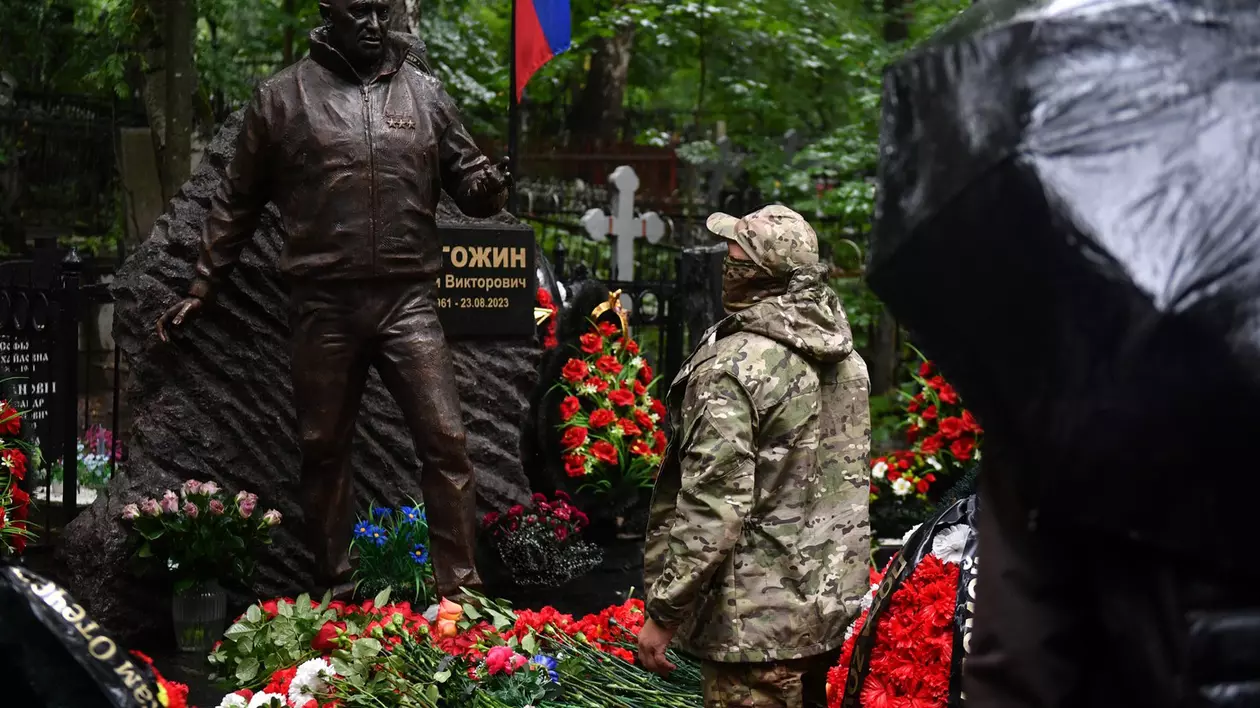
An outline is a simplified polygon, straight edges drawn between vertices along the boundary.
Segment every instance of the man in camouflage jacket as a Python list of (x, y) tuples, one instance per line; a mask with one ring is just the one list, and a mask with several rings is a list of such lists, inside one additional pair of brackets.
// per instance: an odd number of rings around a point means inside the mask
[(711, 330), (674, 380), (667, 397), (673, 436), (654, 491), (645, 555), (648, 621), (640, 637), (640, 658), (647, 668), (663, 673), (672, 670), (664, 651), (670, 641), (702, 660), (706, 706), (780, 706), (825, 705), (825, 674), (868, 587), (869, 381), (866, 364), (853, 349), (850, 329), (838, 298), (827, 285), (814, 231), (800, 215), (782, 206), (769, 206), (741, 219), (718, 213), (708, 220), (709, 229), (730, 241), (724, 267), (723, 300), (729, 315)]

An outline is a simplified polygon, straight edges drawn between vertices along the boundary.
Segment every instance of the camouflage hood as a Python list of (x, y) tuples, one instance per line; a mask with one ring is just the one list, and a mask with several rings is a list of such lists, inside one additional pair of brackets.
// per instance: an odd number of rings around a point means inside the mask
[(828, 268), (820, 264), (796, 268), (792, 273), (787, 291), (781, 295), (769, 297), (727, 317), (716, 325), (719, 339), (740, 332), (747, 332), (767, 337), (790, 348), (811, 361), (822, 364), (840, 362), (850, 355), (853, 348), (851, 330), (839, 299), (824, 280)]

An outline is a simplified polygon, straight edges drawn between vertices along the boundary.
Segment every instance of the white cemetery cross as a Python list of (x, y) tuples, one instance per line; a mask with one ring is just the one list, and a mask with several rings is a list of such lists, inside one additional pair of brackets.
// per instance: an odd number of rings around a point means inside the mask
[[(636, 238), (645, 238), (649, 243), (657, 244), (665, 235), (665, 223), (655, 212), (648, 212), (635, 217), (634, 196), (641, 183), (631, 166), (622, 165), (613, 171), (609, 179), (616, 193), (614, 212), (611, 216), (600, 209), (590, 209), (581, 217), (580, 222), (592, 240), (603, 243), (609, 236), (616, 236), (613, 280), (634, 281), (634, 243)], [(629, 297), (623, 294), (623, 307), (628, 310)]]

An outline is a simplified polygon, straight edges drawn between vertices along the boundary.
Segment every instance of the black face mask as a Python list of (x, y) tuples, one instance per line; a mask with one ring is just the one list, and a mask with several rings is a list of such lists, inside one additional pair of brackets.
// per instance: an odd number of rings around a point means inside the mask
[(745, 309), (758, 302), (767, 298), (783, 294), (787, 288), (787, 282), (782, 278), (773, 276), (751, 261), (734, 259), (728, 256), (723, 261), (723, 305), (727, 312), (735, 312)]
[(325, 14), (328, 42), (348, 60), (356, 71), (362, 75), (372, 72), (379, 64), (384, 55), (384, 45), (389, 17), (389, 4), (384, 0), (329, 0)]

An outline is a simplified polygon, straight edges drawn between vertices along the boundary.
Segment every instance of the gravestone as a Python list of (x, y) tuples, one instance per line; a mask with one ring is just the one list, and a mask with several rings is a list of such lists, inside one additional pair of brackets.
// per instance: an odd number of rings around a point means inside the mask
[[(185, 478), (211, 479), (231, 491), (246, 489), (260, 495), (260, 505), (278, 508), (286, 517), (260, 562), (253, 593), (257, 596), (294, 595), (310, 587), (312, 559), (297, 539), (299, 455), (290, 381), (287, 294), (276, 267), (282, 241), (277, 212), (269, 205), (254, 239), (214, 305), (166, 344), (159, 343), (152, 329), (160, 314), (183, 295), (191, 278), (206, 208), (231, 155), (240, 125), (239, 113), (228, 120), (207, 151), (206, 159), (155, 225), (152, 235), (123, 265), (112, 287), (116, 300), (115, 340), (131, 366), (125, 394), (134, 419), (127, 463), (103, 496), (68, 528), (60, 560), (67, 571), (66, 583), (88, 606), (102, 624), (126, 636), (149, 632), (154, 640), (169, 642), (169, 588), (136, 580), (128, 569), (128, 541), (119, 518), (123, 505), (176, 487)], [(538, 377), (539, 344), (530, 340), (465, 340), (451, 342), (472, 463), (477, 473), (479, 511), (484, 512), (528, 501), (530, 490), (520, 459), (520, 426)], [(398, 408), (374, 372), (362, 400), (351, 456), (360, 508), (372, 502), (396, 505), (421, 496), (418, 480), (422, 470)], [(437, 216), (445, 238), (459, 230), (465, 246), (488, 246), (469, 242), (469, 231), (491, 229), (482, 236), (533, 234), (504, 212), (488, 222), (464, 217), (445, 196)], [(482, 298), (483, 312), (492, 298), (508, 298), (519, 307), (519, 292), (486, 292), (475, 283), (442, 284), (442, 298)], [(488, 255), (477, 265), (495, 267), (495, 255)], [(466, 310), (454, 313), (455, 319), (477, 318)], [(510, 253), (500, 265), (519, 266)], [(443, 308), (443, 322), (452, 323), (450, 308)], [(535, 294), (525, 289), (531, 314)], [(467, 278), (486, 278), (485, 272), (471, 272)]]
[[(639, 177), (629, 165), (618, 166), (611, 174), (609, 180), (616, 193), (612, 215), (607, 214), (601, 209), (590, 209), (580, 218), (580, 223), (592, 240), (602, 243), (610, 236), (615, 238), (612, 279), (627, 282), (634, 280), (635, 238), (643, 238), (655, 245), (665, 236), (665, 223), (654, 211), (635, 216), (634, 197), (640, 185)], [(628, 300), (623, 298), (623, 307), (629, 310), (631, 306)]]

